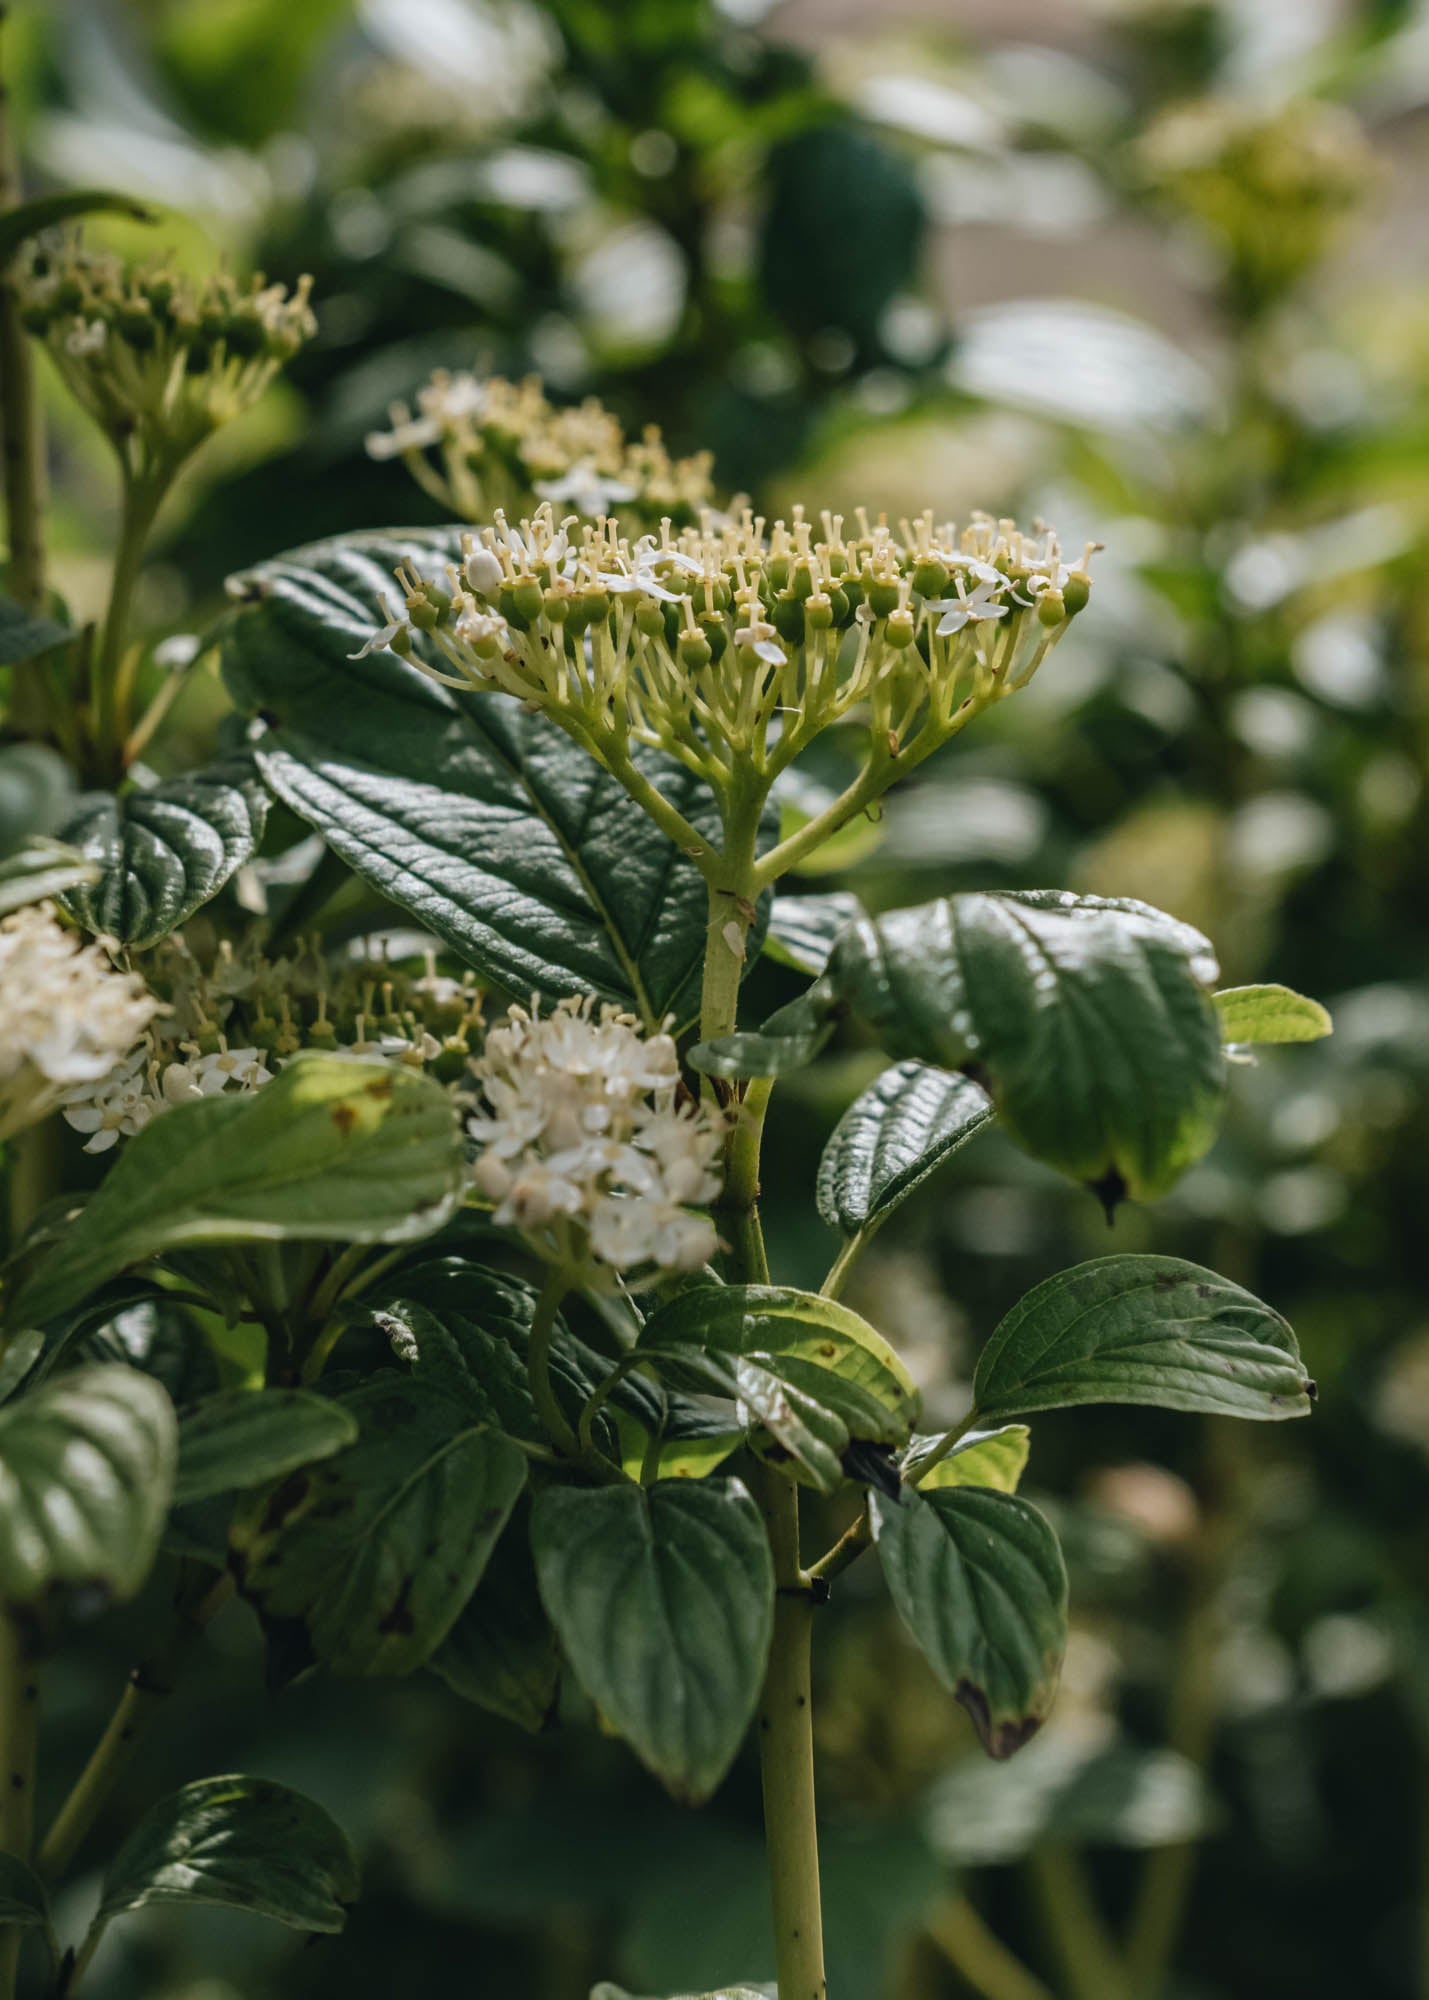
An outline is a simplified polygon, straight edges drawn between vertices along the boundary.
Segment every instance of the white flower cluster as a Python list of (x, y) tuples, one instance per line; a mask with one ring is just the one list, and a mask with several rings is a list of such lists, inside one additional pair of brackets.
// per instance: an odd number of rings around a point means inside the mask
[(170, 1060), (164, 1046), (150, 1035), (128, 1054), (124, 1060), (97, 1084), (82, 1085), (66, 1094), (62, 1113), (72, 1128), (88, 1135), (84, 1151), (100, 1154), (143, 1128), (156, 1113), (185, 1101), (218, 1095), (230, 1086), (248, 1092), (271, 1080), (272, 1073), (257, 1048), (231, 1049), (224, 1042), (216, 1051), (203, 1055), (194, 1044), (185, 1044), (180, 1058)]
[(59, 923), (50, 904), (22, 908), (0, 923), (0, 1140), (45, 1117), (74, 1086), (87, 1087), (106, 1077), (146, 1027), (159, 1004), (135, 976), (119, 971), (101, 945), (85, 945)]
[(644, 524), (666, 515), (688, 520), (711, 501), (711, 453), (673, 459), (655, 426), (647, 427), (638, 439), (627, 437), (617, 418), (593, 397), (572, 408), (551, 405), (536, 377), (520, 381), (439, 370), (417, 391), (415, 412), (403, 402), (390, 406), (391, 430), (369, 434), (366, 448), (374, 459), (401, 458), (419, 484), (452, 511), (470, 520), (489, 519), (497, 508), (525, 508), (534, 496), (590, 516), (625, 513)]
[(575, 1268), (590, 1254), (624, 1275), (695, 1268), (707, 1261), (718, 1243), (709, 1215), (691, 1212), (717, 1197), (723, 1124), (717, 1112), (678, 1104), (679, 1070), (675, 1044), (667, 1033), (644, 1037), (636, 1020), (607, 1005), (597, 1014), (591, 1001), (566, 1000), (545, 1018), (515, 1006), (489, 1034), (475, 1069), (485, 1103), (467, 1126), (480, 1149), (474, 1172), (477, 1188), (496, 1204), (496, 1222), (521, 1229), (542, 1255)]
[[(501, 690), (542, 710), (602, 755), (619, 754), (628, 738), (666, 750), (718, 787), (746, 768), (772, 779), (821, 730), (864, 703), (872, 735), (898, 757), (921, 732), (924, 750), (945, 739), (979, 709), (1025, 686), (1090, 595), (1086, 559), (1069, 566), (1053, 533), (978, 514), (961, 530), (926, 513), (893, 529), (858, 509), (852, 529), (826, 512), (817, 528), (800, 510), (772, 526), (746, 509), (727, 517), (704, 511), (698, 524), (627, 538), (614, 518), (559, 520), (547, 504), (516, 526), (498, 511), (494, 525), (464, 539), (464, 556), (438, 585), (407, 566), (396, 574), (405, 600), (353, 658), (389, 646), (451, 687)], [(441, 655), (442, 667), (415, 650), (420, 637)]]

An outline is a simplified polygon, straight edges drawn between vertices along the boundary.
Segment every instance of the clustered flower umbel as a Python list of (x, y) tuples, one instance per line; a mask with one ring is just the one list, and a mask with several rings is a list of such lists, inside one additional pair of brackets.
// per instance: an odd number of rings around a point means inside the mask
[(518, 1229), (540, 1256), (573, 1272), (590, 1273), (590, 1258), (634, 1285), (667, 1272), (700, 1267), (718, 1247), (714, 1224), (700, 1210), (718, 1195), (723, 1119), (713, 1108), (682, 1102), (676, 1045), (668, 1032), (644, 1036), (636, 1018), (586, 1000), (564, 1000), (546, 1017), (516, 1006), (489, 1032), (474, 1070), (484, 1102), (467, 1127), (478, 1147), (474, 1184), (495, 1206), (495, 1222)]
[(647, 426), (638, 440), (627, 438), (618, 420), (593, 397), (572, 408), (552, 406), (535, 376), (519, 381), (440, 370), (416, 393), (416, 409), (394, 402), (389, 412), (392, 429), (368, 436), (367, 451), (377, 460), (400, 457), (417, 482), (455, 515), (471, 521), (491, 519), (498, 508), (517, 512), (543, 500), (586, 516), (612, 515), (634, 529), (652, 526), (666, 515), (682, 526), (712, 502), (711, 455), (705, 451), (680, 460), (671, 457), (656, 426)]
[(21, 908), (0, 923), (0, 1142), (47, 1115), (73, 1087), (88, 1087), (109, 1074), (150, 1022), (159, 1004), (138, 978), (118, 970), (100, 944), (85, 945), (61, 924), (48, 903)]
[(113, 442), (127, 466), (136, 473), (156, 463), (176, 466), (215, 431), (257, 401), (275, 374), (317, 329), (308, 300), (312, 280), (304, 276), (292, 292), (255, 276), (244, 285), (224, 271), (197, 282), (162, 262), (132, 265), (117, 255), (70, 237), (39, 242), (14, 278), (24, 323), (47, 347), (68, 387)]
[(438, 585), (408, 566), (396, 572), (404, 600), (353, 658), (388, 646), (443, 683), (459, 689), (499, 689), (540, 709), (606, 761), (621, 761), (630, 741), (666, 750), (718, 788), (742, 772), (772, 779), (825, 727), (865, 703), (874, 738), (891, 758), (941, 743), (981, 708), (1024, 687), (1089, 597), (1087, 555), (1069, 568), (1052, 531), (977, 514), (962, 532), (926, 513), (894, 530), (858, 509), (853, 532), (826, 511), (817, 530), (800, 509), (771, 526), (748, 510), (677, 529), (671, 520), (632, 541), (612, 518), (561, 520), (548, 503), (515, 527), (499, 512), (493, 526), (463, 537), (463, 558)]
[(1141, 140), (1140, 159), (1148, 178), (1222, 245), (1235, 284), (1255, 302), (1269, 298), (1315, 265), (1326, 252), (1341, 221), (1361, 202), (1382, 171), (1361, 125), (1346, 107), (1319, 99), (1300, 98), (1276, 105), (1226, 97), (1198, 99), (1172, 106), (1155, 121)]
[(473, 1035), (481, 1023), (481, 995), (469, 973), (462, 981), (439, 974), (429, 953), (425, 973), (415, 977), (378, 959), (329, 967), (315, 939), (300, 942), (293, 956), (269, 960), (251, 941), (238, 953), (224, 940), (204, 962), (179, 934), (155, 948), (148, 968), (150, 983), (166, 1001), (163, 1011), (137, 1029), (103, 1073), (76, 1084), (62, 1099), (65, 1121), (87, 1136), (85, 1152), (105, 1152), (175, 1104), (198, 1098), (260, 1089), (289, 1058), (306, 1049), (340, 1052), (422, 1068), (449, 1086), (466, 1079)]

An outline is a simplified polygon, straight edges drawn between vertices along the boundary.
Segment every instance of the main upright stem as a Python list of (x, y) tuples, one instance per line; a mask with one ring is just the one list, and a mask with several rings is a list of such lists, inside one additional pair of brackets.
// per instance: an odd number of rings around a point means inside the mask
[[(31, 1843), (38, 1721), (39, 1689), (28, 1635), (18, 1616), (0, 1606), (0, 1851), (27, 1860)], [(23, 1931), (16, 1925), (0, 1925), (0, 2000), (13, 2000)]]
[[(773, 1466), (760, 1465), (755, 1480), (774, 1559), (776, 1594), (772, 1642), (757, 1715), (779, 2000), (826, 2000), (815, 1802), (811, 1684), (812, 1613), (816, 1596), (800, 1566), (798, 1489)], [(727, 830), (728, 878), (711, 885), (701, 1018), (703, 1040), (730, 1033), (736, 1027), (738, 994), (758, 886), (754, 878), (757, 809), (746, 828)], [(728, 1244), (730, 1277), (743, 1282), (767, 1282), (768, 1275), (757, 1212), (759, 1143), (769, 1086), (758, 1080), (748, 1086), (742, 1104), (733, 1108), (719, 1220)]]

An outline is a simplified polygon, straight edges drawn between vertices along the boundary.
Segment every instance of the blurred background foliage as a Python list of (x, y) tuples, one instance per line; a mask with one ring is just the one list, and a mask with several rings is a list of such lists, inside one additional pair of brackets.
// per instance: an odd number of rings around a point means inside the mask
[[(1335, 1037), (1240, 1069), (1225, 1137), (1168, 1201), (1116, 1217), (1115, 1246), (1183, 1254), (1228, 1271), (1292, 1318), (1322, 1393), (1314, 1421), (1275, 1433), (1142, 1411), (1082, 1410), (1040, 1420), (1028, 1485), (1058, 1516), (1073, 1567), (1074, 1635), (1060, 1708), (1042, 1738), (1005, 1769), (990, 1767), (858, 1569), (827, 1615), (819, 1697), (831, 1981), (836, 2000), (1148, 2000), (1166, 1963), (1172, 2000), (1429, 1995), (1429, 1113), (1429, 816), (1429, 311), (1424, 286), (1429, 10), (1408, 0), (835, 0), (52, 0), (17, 15), (18, 89), (35, 185), (107, 184), (155, 202), (180, 257), (313, 277), (321, 330), (278, 393), (212, 450), (164, 525), (143, 598), (156, 641), (204, 628), (230, 569), (327, 532), (433, 518), (399, 466), (366, 458), (363, 437), (437, 365), (541, 373), (558, 399), (598, 393), (631, 425), (654, 421), (762, 506), (1015, 511), (1103, 541), (1094, 607), (1032, 690), (922, 772), (807, 891), (853, 890), (873, 907), (975, 886), (1060, 885), (1143, 897), (1209, 929), (1232, 982), (1278, 977), (1331, 1003)], [(746, 1764), (702, 1815), (678, 1814), (617, 1745), (561, 1722), (532, 1739), (464, 1706), (437, 1683), (306, 1686), (269, 1699), (248, 1614), (230, 1610), (121, 1809), (219, 1767), (280, 1775), (324, 1801), (363, 1845), (369, 1887), (344, 1936), (300, 1950), (237, 1918), (146, 1911), (95, 1964), (95, 2000), (259, 2000), (432, 1991), (579, 2000), (600, 1974), (650, 1993), (768, 1973), (756, 1774)], [(907, 1353), (943, 1416), (958, 1416), (977, 1343), (1028, 1284), (1110, 1244), (1099, 1209), (989, 1135), (920, 1191), (869, 1254), (851, 1296)], [(99, 448), (53, 399), (59, 584), (81, 613), (102, 589), (112, 488)], [(55, 1680), (57, 1795), (105, 1714), (152, 1603), (95, 1624)], [(766, 1181), (807, 1187), (819, 1144), (874, 1060), (855, 1045), (781, 1091)], [(816, 1284), (832, 1249), (811, 1208), (779, 1196), (768, 1218), (784, 1272)], [(208, 755), (225, 706), (207, 670), (186, 684), (157, 762)], [(766, 965), (756, 1000), (787, 997), (795, 976)], [(990, 1931), (1010, 1941), (1044, 1987), (999, 1960)]]

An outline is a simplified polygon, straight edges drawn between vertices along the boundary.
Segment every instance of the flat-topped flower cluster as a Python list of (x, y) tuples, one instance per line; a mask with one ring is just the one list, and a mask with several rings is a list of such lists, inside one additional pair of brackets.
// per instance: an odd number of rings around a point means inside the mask
[(724, 1119), (713, 1108), (679, 1101), (680, 1073), (675, 1043), (667, 1032), (645, 1036), (636, 1018), (585, 999), (566, 999), (544, 1017), (516, 1006), (490, 1030), (474, 1070), (484, 1102), (467, 1126), (479, 1149), (474, 1174), (477, 1189), (494, 1203), (497, 1224), (518, 1228), (544, 1258), (576, 1272), (594, 1259), (631, 1279), (702, 1266), (718, 1247), (714, 1224), (700, 1210), (719, 1195)]
[(39, 243), (14, 279), (26, 327), (43, 340), (71, 392), (130, 462), (145, 452), (166, 463), (178, 463), (222, 425), (255, 404), (275, 374), (317, 330), (305, 276), (291, 292), (256, 275), (245, 284), (223, 271), (198, 282), (163, 262), (132, 265), (116, 254), (68, 237)]
[(628, 438), (617, 418), (593, 397), (574, 407), (556, 407), (547, 398), (538, 379), (512, 380), (439, 370), (416, 392), (415, 409), (401, 401), (390, 407), (391, 430), (369, 435), (366, 448), (375, 459), (400, 458), (421, 487), (460, 518), (490, 520), (498, 509), (522, 511), (539, 499), (586, 516), (611, 515), (636, 528), (652, 526), (667, 515), (677, 522), (692, 521), (713, 499), (710, 452), (672, 458), (657, 427), (648, 425), (638, 438)]
[(118, 969), (100, 944), (83, 945), (75, 933), (63, 927), (48, 903), (20, 908), (0, 924), (0, 1141), (45, 1117), (73, 1087), (87, 1087), (106, 1077), (148, 1025), (159, 1004), (139, 979)]
[(404, 601), (355, 657), (389, 646), (453, 688), (499, 689), (539, 708), (607, 762), (620, 759), (630, 740), (666, 750), (720, 789), (747, 772), (772, 778), (822, 729), (865, 702), (873, 733), (895, 758), (918, 736), (921, 751), (948, 737), (975, 711), (1025, 686), (1090, 594), (1086, 557), (1069, 567), (1052, 532), (977, 513), (963, 530), (926, 513), (893, 529), (859, 509), (852, 528), (826, 511), (815, 528), (800, 509), (771, 525), (747, 509), (678, 528), (667, 518), (656, 531), (631, 539), (611, 517), (561, 519), (548, 503), (517, 525), (498, 512), (493, 525), (463, 538), (463, 560), (438, 583), (408, 567), (396, 573)]

